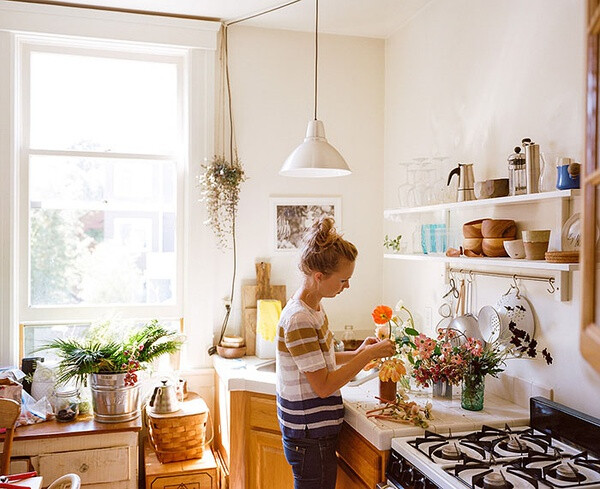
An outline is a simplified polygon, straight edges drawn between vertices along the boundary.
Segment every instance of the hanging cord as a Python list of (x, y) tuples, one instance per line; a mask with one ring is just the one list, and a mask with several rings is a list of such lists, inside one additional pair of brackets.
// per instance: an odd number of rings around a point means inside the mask
[(317, 80), (318, 80), (317, 74), (318, 68), (318, 20), (319, 4), (318, 0), (315, 0), (315, 58), (314, 81), (314, 120), (317, 120), (317, 102), (318, 84)]
[(229, 21), (224, 21), (224, 25), (228, 26), (232, 25), (264, 15), (273, 12), (300, 2), (301, 0), (294, 0), (289, 2), (269, 9), (253, 14), (240, 18)]

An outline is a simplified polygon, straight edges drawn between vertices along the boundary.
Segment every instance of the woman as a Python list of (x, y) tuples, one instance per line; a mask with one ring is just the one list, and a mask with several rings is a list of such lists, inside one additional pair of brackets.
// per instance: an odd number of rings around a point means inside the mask
[(357, 248), (336, 232), (333, 219), (325, 218), (314, 225), (306, 235), (300, 263), (300, 268), (304, 276), (303, 284), (283, 309), (278, 327), (277, 369), (277, 393), (278, 417), (283, 437), (285, 456), (294, 473), (294, 489), (335, 489), (337, 462), (335, 452), (338, 434), (343, 420), (343, 403), (339, 389), (347, 383), (372, 359), (390, 356), (395, 353), (395, 345), (388, 339), (379, 342), (376, 338), (367, 338), (355, 352), (334, 353), (333, 336), (328, 327), (328, 321), (321, 302), (322, 298), (333, 298), (347, 288), (354, 270), (357, 253)]

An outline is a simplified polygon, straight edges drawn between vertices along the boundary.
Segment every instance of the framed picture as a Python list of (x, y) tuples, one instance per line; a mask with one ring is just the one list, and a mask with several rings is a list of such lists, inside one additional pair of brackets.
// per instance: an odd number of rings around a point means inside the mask
[(334, 217), (336, 229), (341, 229), (342, 225), (341, 218), (341, 197), (309, 197), (305, 198), (297, 197), (287, 197), (285, 198), (270, 198), (271, 217), (271, 239), (273, 248), (276, 252), (297, 251), (302, 245), (302, 240), (305, 233), (313, 223), (323, 217)]

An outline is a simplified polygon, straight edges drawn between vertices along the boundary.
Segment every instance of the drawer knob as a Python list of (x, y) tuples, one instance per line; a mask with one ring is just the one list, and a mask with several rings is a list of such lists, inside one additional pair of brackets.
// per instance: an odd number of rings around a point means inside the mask
[(88, 471), (89, 470), (89, 466), (87, 464), (84, 463), (80, 466), (79, 471), (82, 473), (84, 473)]

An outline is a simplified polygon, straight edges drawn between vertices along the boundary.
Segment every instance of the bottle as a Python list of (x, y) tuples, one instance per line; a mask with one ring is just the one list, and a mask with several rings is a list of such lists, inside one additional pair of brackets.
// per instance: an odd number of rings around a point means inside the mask
[(353, 325), (345, 325), (344, 327), (343, 342), (355, 340), (355, 335), (353, 327)]
[(335, 335), (333, 335), (334, 351), (335, 352), (341, 352), (345, 351), (345, 349), (344, 342), (341, 340), (337, 340), (335, 337)]
[(549, 153), (541, 153), (541, 170), (539, 180), (539, 192), (547, 192), (557, 190), (557, 176), (556, 155)]

